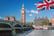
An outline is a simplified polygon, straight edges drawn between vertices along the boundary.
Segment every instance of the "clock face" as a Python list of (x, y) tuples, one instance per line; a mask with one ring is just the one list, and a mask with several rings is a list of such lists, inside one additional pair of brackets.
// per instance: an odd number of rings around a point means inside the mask
[(24, 11), (21, 12), (24, 13)]

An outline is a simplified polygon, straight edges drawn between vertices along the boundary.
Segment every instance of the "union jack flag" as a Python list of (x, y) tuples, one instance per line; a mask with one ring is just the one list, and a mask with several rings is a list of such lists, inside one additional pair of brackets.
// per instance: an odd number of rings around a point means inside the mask
[(54, 8), (54, 0), (50, 0), (49, 2), (49, 0), (45, 0), (45, 1), (39, 3), (35, 3), (39, 6), (37, 6), (38, 12), (39, 12), (44, 8), (48, 10), (52, 8), (53, 6)]

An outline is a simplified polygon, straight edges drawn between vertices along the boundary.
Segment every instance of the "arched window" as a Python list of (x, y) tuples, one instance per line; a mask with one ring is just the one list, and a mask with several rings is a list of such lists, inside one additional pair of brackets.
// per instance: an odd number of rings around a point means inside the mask
[(21, 27), (21, 25), (17, 24), (16, 23), (15, 27)]
[(23, 25), (23, 27), (26, 27), (26, 25)]

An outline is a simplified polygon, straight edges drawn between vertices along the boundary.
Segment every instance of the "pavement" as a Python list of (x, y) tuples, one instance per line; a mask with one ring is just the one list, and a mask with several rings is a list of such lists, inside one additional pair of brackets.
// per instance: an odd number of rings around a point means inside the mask
[(23, 33), (17, 34), (15, 35), (20, 36), (54, 36), (54, 30), (29, 30), (31, 31), (27, 31)]

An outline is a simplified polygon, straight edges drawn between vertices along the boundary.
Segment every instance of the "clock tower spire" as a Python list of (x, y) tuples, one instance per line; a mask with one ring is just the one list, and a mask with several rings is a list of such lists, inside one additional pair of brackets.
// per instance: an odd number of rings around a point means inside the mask
[(25, 23), (25, 14), (24, 3), (22, 6), (21, 15), (21, 19), (22, 23)]

